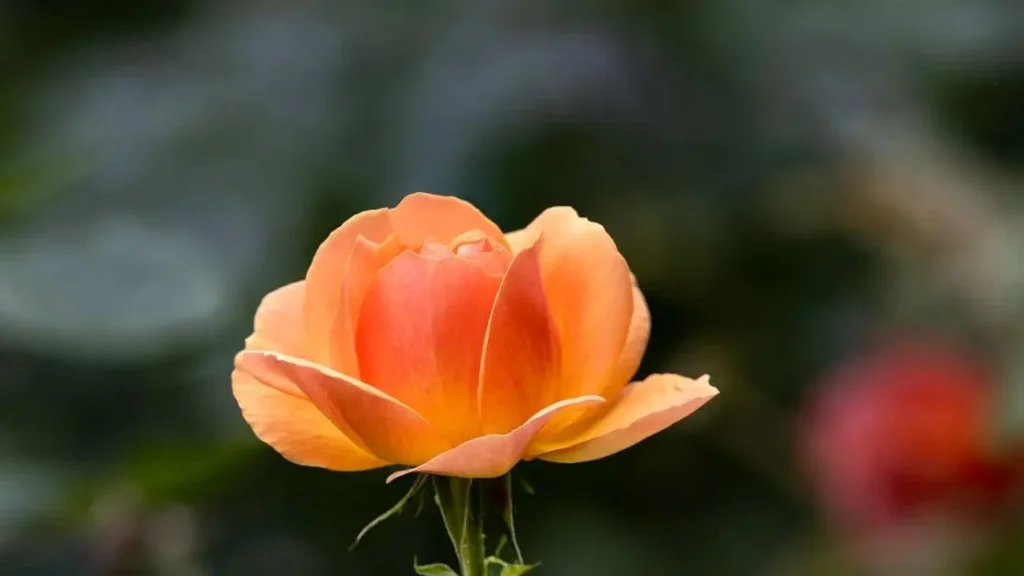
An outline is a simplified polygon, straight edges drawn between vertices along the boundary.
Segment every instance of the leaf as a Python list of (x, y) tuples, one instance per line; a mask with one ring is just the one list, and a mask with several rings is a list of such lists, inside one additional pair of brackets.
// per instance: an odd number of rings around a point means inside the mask
[(504, 566), (499, 576), (519, 576), (530, 572), (540, 565), (538, 564), (527, 565), (517, 564), (513, 564)]
[(414, 558), (414, 569), (416, 573), (421, 576), (459, 576), (454, 570), (445, 564), (441, 563), (436, 563), (424, 565), (418, 565)]
[(540, 564), (526, 565), (519, 563), (509, 563), (496, 556), (491, 556), (485, 559), (485, 565), (489, 568), (496, 566), (502, 567), (499, 576), (517, 576), (526, 574), (536, 568)]
[(362, 538), (374, 528), (386, 520), (401, 513), (406, 504), (420, 491), (427, 481), (427, 475), (419, 475), (408, 492), (392, 507), (367, 524), (358, 534), (349, 549), (350, 552), (358, 545)]

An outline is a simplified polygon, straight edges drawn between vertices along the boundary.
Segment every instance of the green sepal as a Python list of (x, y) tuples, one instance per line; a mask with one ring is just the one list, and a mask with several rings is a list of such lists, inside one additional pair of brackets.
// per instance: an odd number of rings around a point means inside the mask
[(514, 521), (513, 492), (512, 473), (508, 472), (501, 480), (501, 487), (503, 492), (502, 505), (502, 518), (505, 524), (508, 540), (511, 544), (517, 560), (521, 565), (524, 561), (522, 552), (517, 539)]
[(425, 475), (420, 475), (416, 479), (408, 492), (392, 507), (377, 517), (369, 523), (359, 532), (354, 541), (349, 548), (350, 552), (358, 545), (362, 538), (374, 528), (386, 520), (401, 513), (406, 505), (417, 495), (426, 483), (428, 477)]
[(532, 496), (536, 495), (536, 492), (532, 485), (523, 477), (519, 475), (519, 483), (522, 488), (528, 495)]

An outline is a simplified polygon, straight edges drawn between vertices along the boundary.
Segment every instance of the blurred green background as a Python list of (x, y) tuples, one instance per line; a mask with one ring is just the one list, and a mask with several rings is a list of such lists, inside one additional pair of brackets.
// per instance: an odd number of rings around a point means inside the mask
[(1023, 574), (1021, 533), (1009, 501), (999, 500), (1000, 515), (938, 537), (913, 513), (899, 519), (916, 537), (888, 538), (889, 548), (856, 545), (827, 510), (830, 496), (803, 454), (805, 412), (836, 367), (890, 340), (943, 340), (990, 372), (994, 396), (983, 418), (987, 443), (1013, 447), (1024, 424), (1024, 4), (1011, 0), (630, 1), (440, 0), (436, 2), (8, 0), (0, 4), (0, 575), (410, 575), (412, 559), (451, 562), (450, 545), (434, 510), (381, 525), (352, 553), (345, 551), (360, 527), (403, 495), (405, 485), (384, 486), (385, 471), (345, 475), (294, 466), (254, 439), (230, 393), (231, 364), (263, 293), (302, 276), (319, 241), (352, 214), (424, 190), (468, 198), (507, 230), (523, 226), (547, 206), (566, 204), (606, 226), (629, 261), (651, 305), (654, 332), (641, 372), (709, 373), (722, 394), (690, 419), (630, 450), (599, 462), (571, 466), (531, 462), (517, 469), (538, 491), (518, 499), (518, 524), (527, 559), (542, 561), (539, 575), (664, 575)]

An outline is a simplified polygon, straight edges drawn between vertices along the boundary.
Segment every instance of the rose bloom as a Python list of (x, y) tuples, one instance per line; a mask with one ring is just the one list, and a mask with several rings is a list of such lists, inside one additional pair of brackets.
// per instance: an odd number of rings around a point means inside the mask
[(814, 397), (805, 431), (805, 449), (812, 475), (827, 511), (839, 527), (853, 536), (884, 537), (892, 530), (938, 514), (968, 521), (981, 519), (1007, 501), (1021, 478), (1021, 450), (998, 454), (989, 439), (995, 398), (990, 374), (959, 352), (935, 345), (903, 343), (854, 359), (829, 376)]
[(525, 229), (506, 234), (471, 205), (457, 198), (418, 193), (406, 197), (397, 207), (358, 213), (333, 232), (319, 247), (304, 279), (268, 293), (256, 312), (254, 331), (235, 360), (232, 391), (255, 434), (292, 462), (342, 471), (364, 470), (396, 464), (410, 467), (389, 477), (416, 472), (473, 478), (501, 476), (523, 458), (577, 463), (601, 458), (622, 450), (684, 418), (718, 393), (705, 377), (695, 381), (675, 374), (656, 374), (630, 385), (648, 341), (651, 317), (628, 266), (604, 228), (563, 207), (548, 209)]

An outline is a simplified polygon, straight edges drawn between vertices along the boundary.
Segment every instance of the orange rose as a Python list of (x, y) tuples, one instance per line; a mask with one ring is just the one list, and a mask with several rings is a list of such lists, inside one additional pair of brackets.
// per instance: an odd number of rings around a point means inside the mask
[(305, 279), (269, 293), (256, 312), (254, 331), (235, 360), (232, 391), (255, 434), (293, 462), (343, 471), (362, 470), (397, 464), (411, 467), (388, 478), (416, 472), (473, 478), (499, 477), (524, 458), (579, 463), (619, 452), (687, 416), (719, 392), (704, 378), (697, 380), (662, 373), (626, 386), (637, 369), (648, 340), (650, 325), (648, 308), (624, 260), (604, 228), (563, 207), (548, 209), (524, 230), (506, 234), (471, 205), (456, 198), (417, 193), (407, 197), (394, 209), (369, 210), (353, 216), (325, 240), (315, 255)]

